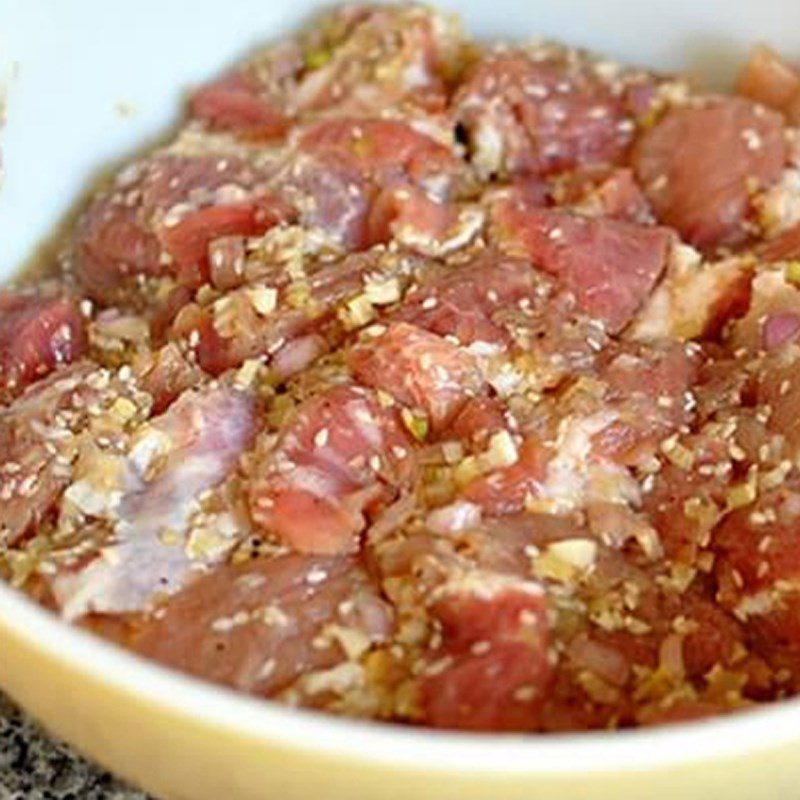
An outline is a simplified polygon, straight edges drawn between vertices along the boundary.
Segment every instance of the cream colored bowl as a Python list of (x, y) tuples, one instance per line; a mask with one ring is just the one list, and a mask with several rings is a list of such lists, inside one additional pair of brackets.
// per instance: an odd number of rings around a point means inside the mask
[[(8, 588), (0, 585), (0, 686), (56, 733), (105, 766), (161, 797), (191, 800), (307, 799), (412, 800), (459, 798), (556, 798), (617, 800), (655, 798), (797, 798), (800, 794), (800, 701), (793, 701), (715, 721), (623, 733), (536, 737), (456, 735), (339, 720), (252, 700), (159, 668), (63, 624)], [(133, 5), (95, 0), (0, 0), (0, 89), (7, 98), (8, 126), (0, 133), (6, 177), (0, 197), (0, 278), (11, 276), (70, 207), (95, 169), (132, 151), (164, 129), (178, 112), (181, 87), (210, 75), (260, 40), (286, 32), (318, 4), (312, 0), (138, 0)], [(463, 12), (471, 31), (487, 36), (549, 35), (590, 46), (622, 59), (665, 68), (693, 67), (715, 82), (723, 79), (748, 42), (767, 39), (791, 56), (800, 57), (800, 3), (796, 0), (602, 0), (451, 0), (445, 5)]]

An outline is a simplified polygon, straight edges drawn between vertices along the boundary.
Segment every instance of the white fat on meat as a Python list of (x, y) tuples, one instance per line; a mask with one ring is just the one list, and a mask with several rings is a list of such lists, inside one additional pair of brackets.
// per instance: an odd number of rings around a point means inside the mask
[(713, 315), (736, 290), (750, 268), (746, 259), (734, 257), (715, 262), (704, 262), (700, 253), (687, 245), (677, 245), (672, 248), (665, 276), (635, 319), (628, 332), (628, 337), (636, 341), (649, 342), (668, 338), (689, 340), (702, 336), (714, 322)]
[(412, 224), (395, 226), (394, 233), (395, 238), (399, 243), (420, 254), (435, 258), (443, 257), (465, 247), (480, 233), (485, 221), (485, 212), (480, 208), (468, 206), (460, 210), (456, 223), (451, 229), (447, 231), (443, 239), (439, 240), (429, 233)]
[(541, 510), (553, 513), (563, 513), (579, 508), (592, 501), (605, 500), (609, 502), (639, 503), (639, 488), (626, 469), (606, 459), (598, 459), (593, 454), (593, 438), (619, 418), (616, 411), (607, 410), (588, 416), (570, 416), (561, 421), (555, 446), (556, 454), (548, 463), (546, 477), (541, 486), (541, 493), (529, 503), (530, 510)]
[[(118, 490), (109, 492), (108, 503), (98, 503), (86, 486), (76, 481), (66, 492), (73, 502), (90, 498), (91, 508), (112, 523), (112, 538), (87, 565), (80, 570), (60, 573), (53, 579), (53, 590), (63, 617), (73, 620), (89, 613), (123, 613), (144, 610), (156, 596), (180, 590), (190, 570), (208, 563), (208, 557), (219, 558), (226, 548), (214, 548), (203, 558), (190, 545), (190, 521), (200, 507), (200, 496), (223, 481), (236, 467), (240, 454), (251, 446), (256, 428), (254, 403), (248, 395), (228, 388), (215, 388), (200, 392), (191, 390), (183, 394), (165, 413), (141, 427), (119, 469)], [(234, 543), (230, 526), (223, 527)]]
[(459, 500), (431, 511), (427, 517), (426, 523), (428, 528), (434, 532), (441, 535), (453, 534), (476, 527), (481, 522), (481, 508), (477, 505), (464, 500)]

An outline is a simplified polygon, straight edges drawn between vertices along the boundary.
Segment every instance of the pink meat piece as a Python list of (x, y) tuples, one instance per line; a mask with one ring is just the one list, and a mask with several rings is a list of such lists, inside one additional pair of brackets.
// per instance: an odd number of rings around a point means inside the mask
[[(200, 508), (199, 495), (223, 482), (236, 468), (241, 454), (252, 445), (256, 430), (255, 404), (247, 394), (220, 387), (186, 391), (165, 413), (149, 422), (125, 460), (118, 501), (113, 512), (111, 538), (96, 555), (75, 569), (64, 570), (53, 578), (52, 589), (58, 606), (65, 617), (75, 619), (90, 613), (121, 613), (145, 610), (162, 594), (170, 594), (179, 590), (195, 568), (204, 562), (193, 558), (187, 550), (187, 532), (191, 516)], [(155, 462), (155, 475), (150, 473)]]
[(710, 98), (706, 103), (673, 107), (637, 141), (632, 158), (636, 174), (659, 220), (677, 230), (686, 241), (700, 248), (708, 248), (739, 243), (747, 236), (743, 225), (750, 207), (750, 198), (756, 190), (769, 186), (778, 179), (787, 155), (782, 117), (740, 97)]

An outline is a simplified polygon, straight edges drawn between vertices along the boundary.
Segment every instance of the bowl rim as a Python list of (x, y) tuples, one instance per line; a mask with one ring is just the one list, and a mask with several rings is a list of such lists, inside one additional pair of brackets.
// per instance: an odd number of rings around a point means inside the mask
[(487, 734), (452, 732), (358, 720), (292, 707), (246, 695), (161, 666), (86, 631), (71, 626), (18, 591), (0, 581), (0, 624), (83, 676), (209, 726), (279, 745), (357, 762), (437, 773), (457, 771), (475, 776), (501, 772), (515, 775), (550, 776), (663, 769), (693, 762), (731, 758), (796, 742), (800, 734), (800, 697), (710, 719), (620, 731), (546, 734)]

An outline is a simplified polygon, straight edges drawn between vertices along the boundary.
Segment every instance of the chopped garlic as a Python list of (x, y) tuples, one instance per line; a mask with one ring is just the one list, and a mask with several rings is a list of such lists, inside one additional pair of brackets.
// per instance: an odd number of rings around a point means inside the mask
[(785, 277), (788, 282), (796, 285), (800, 285), (800, 261), (795, 260), (786, 264), (785, 269)]
[(305, 689), (311, 695), (320, 694), (324, 692), (330, 692), (341, 695), (347, 691), (362, 684), (364, 679), (364, 669), (358, 664), (347, 661), (328, 670), (316, 672), (307, 675), (302, 681)]
[(252, 305), (258, 314), (262, 316), (267, 316), (273, 312), (277, 307), (278, 293), (276, 288), (260, 285), (246, 288), (247, 295)]
[(481, 464), (476, 456), (466, 456), (456, 467), (454, 473), (454, 478), (457, 484), (463, 487), (482, 474), (483, 472)]
[(401, 297), (401, 293), (399, 281), (395, 278), (384, 279), (380, 277), (370, 276), (365, 283), (365, 294), (368, 301), (373, 305), (377, 306), (390, 304), (398, 301)]
[(420, 413), (415, 413), (405, 407), (401, 412), (401, 418), (405, 426), (417, 441), (424, 441), (427, 437), (429, 429), (428, 419)]
[(136, 405), (130, 400), (124, 397), (118, 397), (110, 408), (110, 413), (118, 419), (123, 424), (134, 418), (138, 410)]
[(597, 553), (597, 543), (591, 539), (576, 538), (572, 539), (568, 539), (553, 543), (548, 548), (549, 552), (564, 561), (571, 564), (577, 568), (583, 570), (589, 569), (594, 564)]
[(458, 464), (464, 457), (464, 448), (461, 442), (456, 440), (443, 442), (441, 446), (443, 456), (446, 463), (450, 465)]
[(122, 496), (122, 491), (110, 491), (106, 489), (99, 489), (87, 480), (80, 480), (70, 485), (64, 493), (64, 499), (73, 505), (82, 513), (88, 516), (101, 517), (109, 516), (120, 503)]
[(204, 527), (191, 530), (186, 542), (185, 549), (188, 557), (195, 561), (209, 561), (223, 556), (233, 545), (232, 539), (222, 534), (220, 530), (214, 527)]
[(726, 495), (728, 509), (731, 510), (749, 505), (755, 501), (757, 497), (757, 472), (751, 469), (746, 481), (735, 485), (731, 486)]
[(586, 572), (594, 565), (597, 555), (597, 543), (590, 539), (575, 538), (560, 541), (550, 544), (544, 553), (535, 556), (533, 560), (534, 573), (540, 578), (545, 578), (564, 583), (575, 580), (580, 574)]
[(694, 453), (679, 442), (677, 440), (677, 436), (673, 436), (661, 443), (661, 450), (672, 464), (681, 469), (686, 471), (691, 470), (694, 463)]
[(370, 300), (366, 294), (359, 294), (347, 301), (344, 306), (339, 309), (338, 315), (347, 330), (354, 330), (370, 323), (375, 317), (375, 310)]
[(236, 373), (234, 380), (234, 385), (238, 388), (243, 389), (247, 389), (254, 386), (261, 370), (263, 364), (257, 359), (248, 359), (243, 362), (242, 365)]
[(129, 454), (130, 461), (139, 475), (147, 476), (153, 466), (170, 452), (173, 446), (173, 440), (164, 432), (145, 426), (131, 448)]
[(510, 466), (517, 462), (518, 458), (518, 453), (516, 445), (510, 433), (506, 430), (502, 430), (494, 433), (490, 440), (488, 449), (482, 458), (484, 465), (489, 469), (495, 469)]
[(358, 659), (371, 648), (371, 641), (368, 635), (361, 630), (352, 627), (348, 627), (332, 624), (327, 626), (323, 632), (324, 635), (336, 641), (344, 651), (348, 659), (352, 661)]

